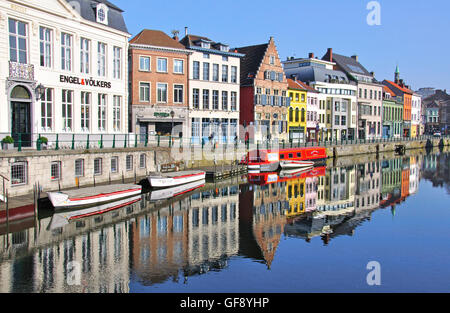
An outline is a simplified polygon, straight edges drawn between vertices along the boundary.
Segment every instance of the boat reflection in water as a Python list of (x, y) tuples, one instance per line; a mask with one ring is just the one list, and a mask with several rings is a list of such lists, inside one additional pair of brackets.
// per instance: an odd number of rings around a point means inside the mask
[[(314, 245), (313, 238), (321, 239), (325, 245), (331, 245), (334, 237), (353, 236), (357, 227), (369, 220), (375, 210), (391, 208), (393, 215), (397, 207), (410, 196), (419, 193), (419, 183), (421, 176), (448, 188), (450, 182), (448, 154), (423, 156), (419, 155), (338, 167), (321, 167), (291, 172), (250, 174), (246, 177), (215, 183), (199, 182), (183, 188), (149, 193), (120, 202), (81, 212), (58, 212), (59, 215), (41, 216), (32, 223), (16, 224), (13, 234), (5, 230), (12, 229), (1, 224), (0, 249), (0, 292), (130, 292), (139, 287), (158, 288), (163, 285), (186, 284), (189, 291), (190, 280), (199, 275), (206, 281), (213, 276), (203, 274), (213, 271), (221, 271), (226, 276), (232, 263), (239, 267), (245, 258), (264, 269), (273, 270), (282, 238), (300, 238)], [(80, 284), (70, 284), (74, 266), (81, 274)], [(240, 279), (246, 279), (245, 270)]]

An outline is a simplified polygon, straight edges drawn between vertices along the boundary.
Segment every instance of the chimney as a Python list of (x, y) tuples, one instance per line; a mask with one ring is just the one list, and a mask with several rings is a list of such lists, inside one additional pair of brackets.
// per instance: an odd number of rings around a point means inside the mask
[(175, 41), (179, 41), (179, 38), (177, 34), (175, 34), (173, 38)]
[(189, 35), (188, 34), (188, 27), (185, 27), (185, 36)]
[(310, 59), (314, 59), (314, 53), (309, 53), (309, 57)]
[(328, 48), (327, 53), (329, 56), (329, 61), (332, 62), (333, 62), (333, 52), (332, 48)]
[(358, 56), (357, 55), (354, 55), (350, 57), (355, 60), (356, 62), (360, 62), (358, 60)]
[(373, 72), (374, 71), (370, 72), (371, 76), (374, 78), (375, 77), (375, 73)]

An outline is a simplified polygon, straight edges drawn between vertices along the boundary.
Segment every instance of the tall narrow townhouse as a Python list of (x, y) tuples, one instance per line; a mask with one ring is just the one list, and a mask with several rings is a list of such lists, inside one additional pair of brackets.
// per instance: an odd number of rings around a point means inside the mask
[(383, 86), (383, 138), (401, 138), (403, 133), (403, 102), (401, 97), (397, 97), (394, 92), (387, 87), (388, 86)]
[(187, 29), (185, 37), (179, 42), (192, 52), (189, 59), (189, 112), (190, 136), (193, 143), (199, 143), (211, 140), (215, 142), (232, 143), (239, 134), (240, 88), (240, 71), (242, 54), (230, 49), (229, 45), (213, 41), (206, 37), (188, 34)]
[(307, 92), (303, 86), (295, 79), (288, 79), (288, 95), (290, 99), (290, 104), (288, 116), (288, 124), (289, 140), (292, 142), (298, 142), (305, 143), (306, 134), (307, 96)]
[(127, 52), (129, 34), (120, 8), (105, 0), (75, 0), (71, 1), (57, 0), (46, 0), (34, 1), (30, 0), (14, 1), (0, 0), (0, 57), (5, 66), (0, 67), (0, 139), (9, 134), (15, 139), (16, 146), (21, 140), (22, 146), (33, 147), (40, 134), (53, 141), (57, 133), (60, 140), (71, 141), (75, 134), (91, 135), (116, 134), (128, 134), (128, 99)]
[(289, 103), (289, 99), (287, 95), (288, 85), (273, 37), (270, 37), (269, 42), (264, 44), (237, 48), (237, 51), (245, 55), (241, 60), (241, 106), (240, 117), (242, 125), (246, 127), (250, 125), (254, 125), (254, 134), (249, 135), (252, 142), (269, 140), (288, 141), (288, 135), (287, 118)]
[(176, 37), (172, 38), (162, 31), (144, 29), (130, 40), (129, 53), (130, 75), (130, 85), (131, 121), (132, 132), (139, 134), (140, 141), (151, 139), (158, 135), (162, 136), (189, 137), (188, 100), (188, 58), (192, 52), (179, 43)]
[(409, 86), (405, 85), (403, 79), (400, 79), (400, 73), (398, 67), (395, 72), (395, 77), (394, 81), (384, 80), (382, 83), (395, 93), (395, 95), (403, 98), (403, 137), (407, 138), (411, 138), (412, 132), (412, 126), (411, 122), (412, 118), (412, 101), (413, 91), (409, 89)]
[(411, 138), (415, 138), (422, 135), (423, 134), (422, 111), (422, 99), (420, 95), (416, 93), (413, 93), (411, 99)]
[(341, 70), (346, 73), (349, 79), (357, 83), (358, 90), (357, 94), (358, 110), (358, 139), (367, 139), (382, 138), (382, 97), (383, 85), (375, 80), (373, 72), (369, 73), (365, 67), (360, 63), (357, 54), (350, 57), (341, 55), (334, 53), (331, 48), (323, 58), (336, 63), (335, 69)]
[[(283, 64), (287, 78), (296, 78), (312, 87), (320, 93), (317, 96), (319, 103), (319, 107), (318, 112), (319, 116), (319, 136), (322, 140), (335, 140), (356, 139), (357, 114), (356, 97), (357, 86), (355, 82), (348, 79), (347, 75), (343, 71), (335, 70), (336, 63), (328, 60), (315, 58), (313, 53), (310, 53), (308, 58), (288, 58)], [(323, 119), (320, 118), (323, 113)]]

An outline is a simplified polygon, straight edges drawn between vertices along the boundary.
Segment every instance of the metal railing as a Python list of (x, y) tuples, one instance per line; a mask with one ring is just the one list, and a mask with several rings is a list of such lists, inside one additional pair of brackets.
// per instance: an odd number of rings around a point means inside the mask
[(431, 139), (443, 139), (450, 138), (450, 135), (436, 137), (429, 135), (425, 135), (414, 138), (403, 137), (391, 138), (355, 139), (307, 141), (303, 139), (277, 140), (251, 141), (251, 142), (228, 137), (217, 138), (188, 138), (176, 136), (125, 134), (63, 134), (14, 134), (17, 139), (14, 144), (14, 149), (20, 152), (24, 150), (79, 150), (102, 149), (132, 148), (163, 147), (171, 148), (176, 147), (189, 147), (214, 148), (219, 146), (224, 147), (234, 146), (236, 147), (244, 145), (248, 150), (251, 145), (256, 145), (261, 149), (288, 148), (320, 146), (325, 147), (349, 145), (400, 142), (421, 141)]

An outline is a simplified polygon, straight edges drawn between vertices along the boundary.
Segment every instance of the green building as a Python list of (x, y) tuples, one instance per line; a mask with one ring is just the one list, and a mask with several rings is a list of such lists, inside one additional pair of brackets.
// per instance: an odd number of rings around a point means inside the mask
[(403, 131), (403, 97), (397, 97), (387, 86), (383, 86), (383, 116), (382, 120), (383, 126), (383, 138), (398, 138), (402, 137)]

